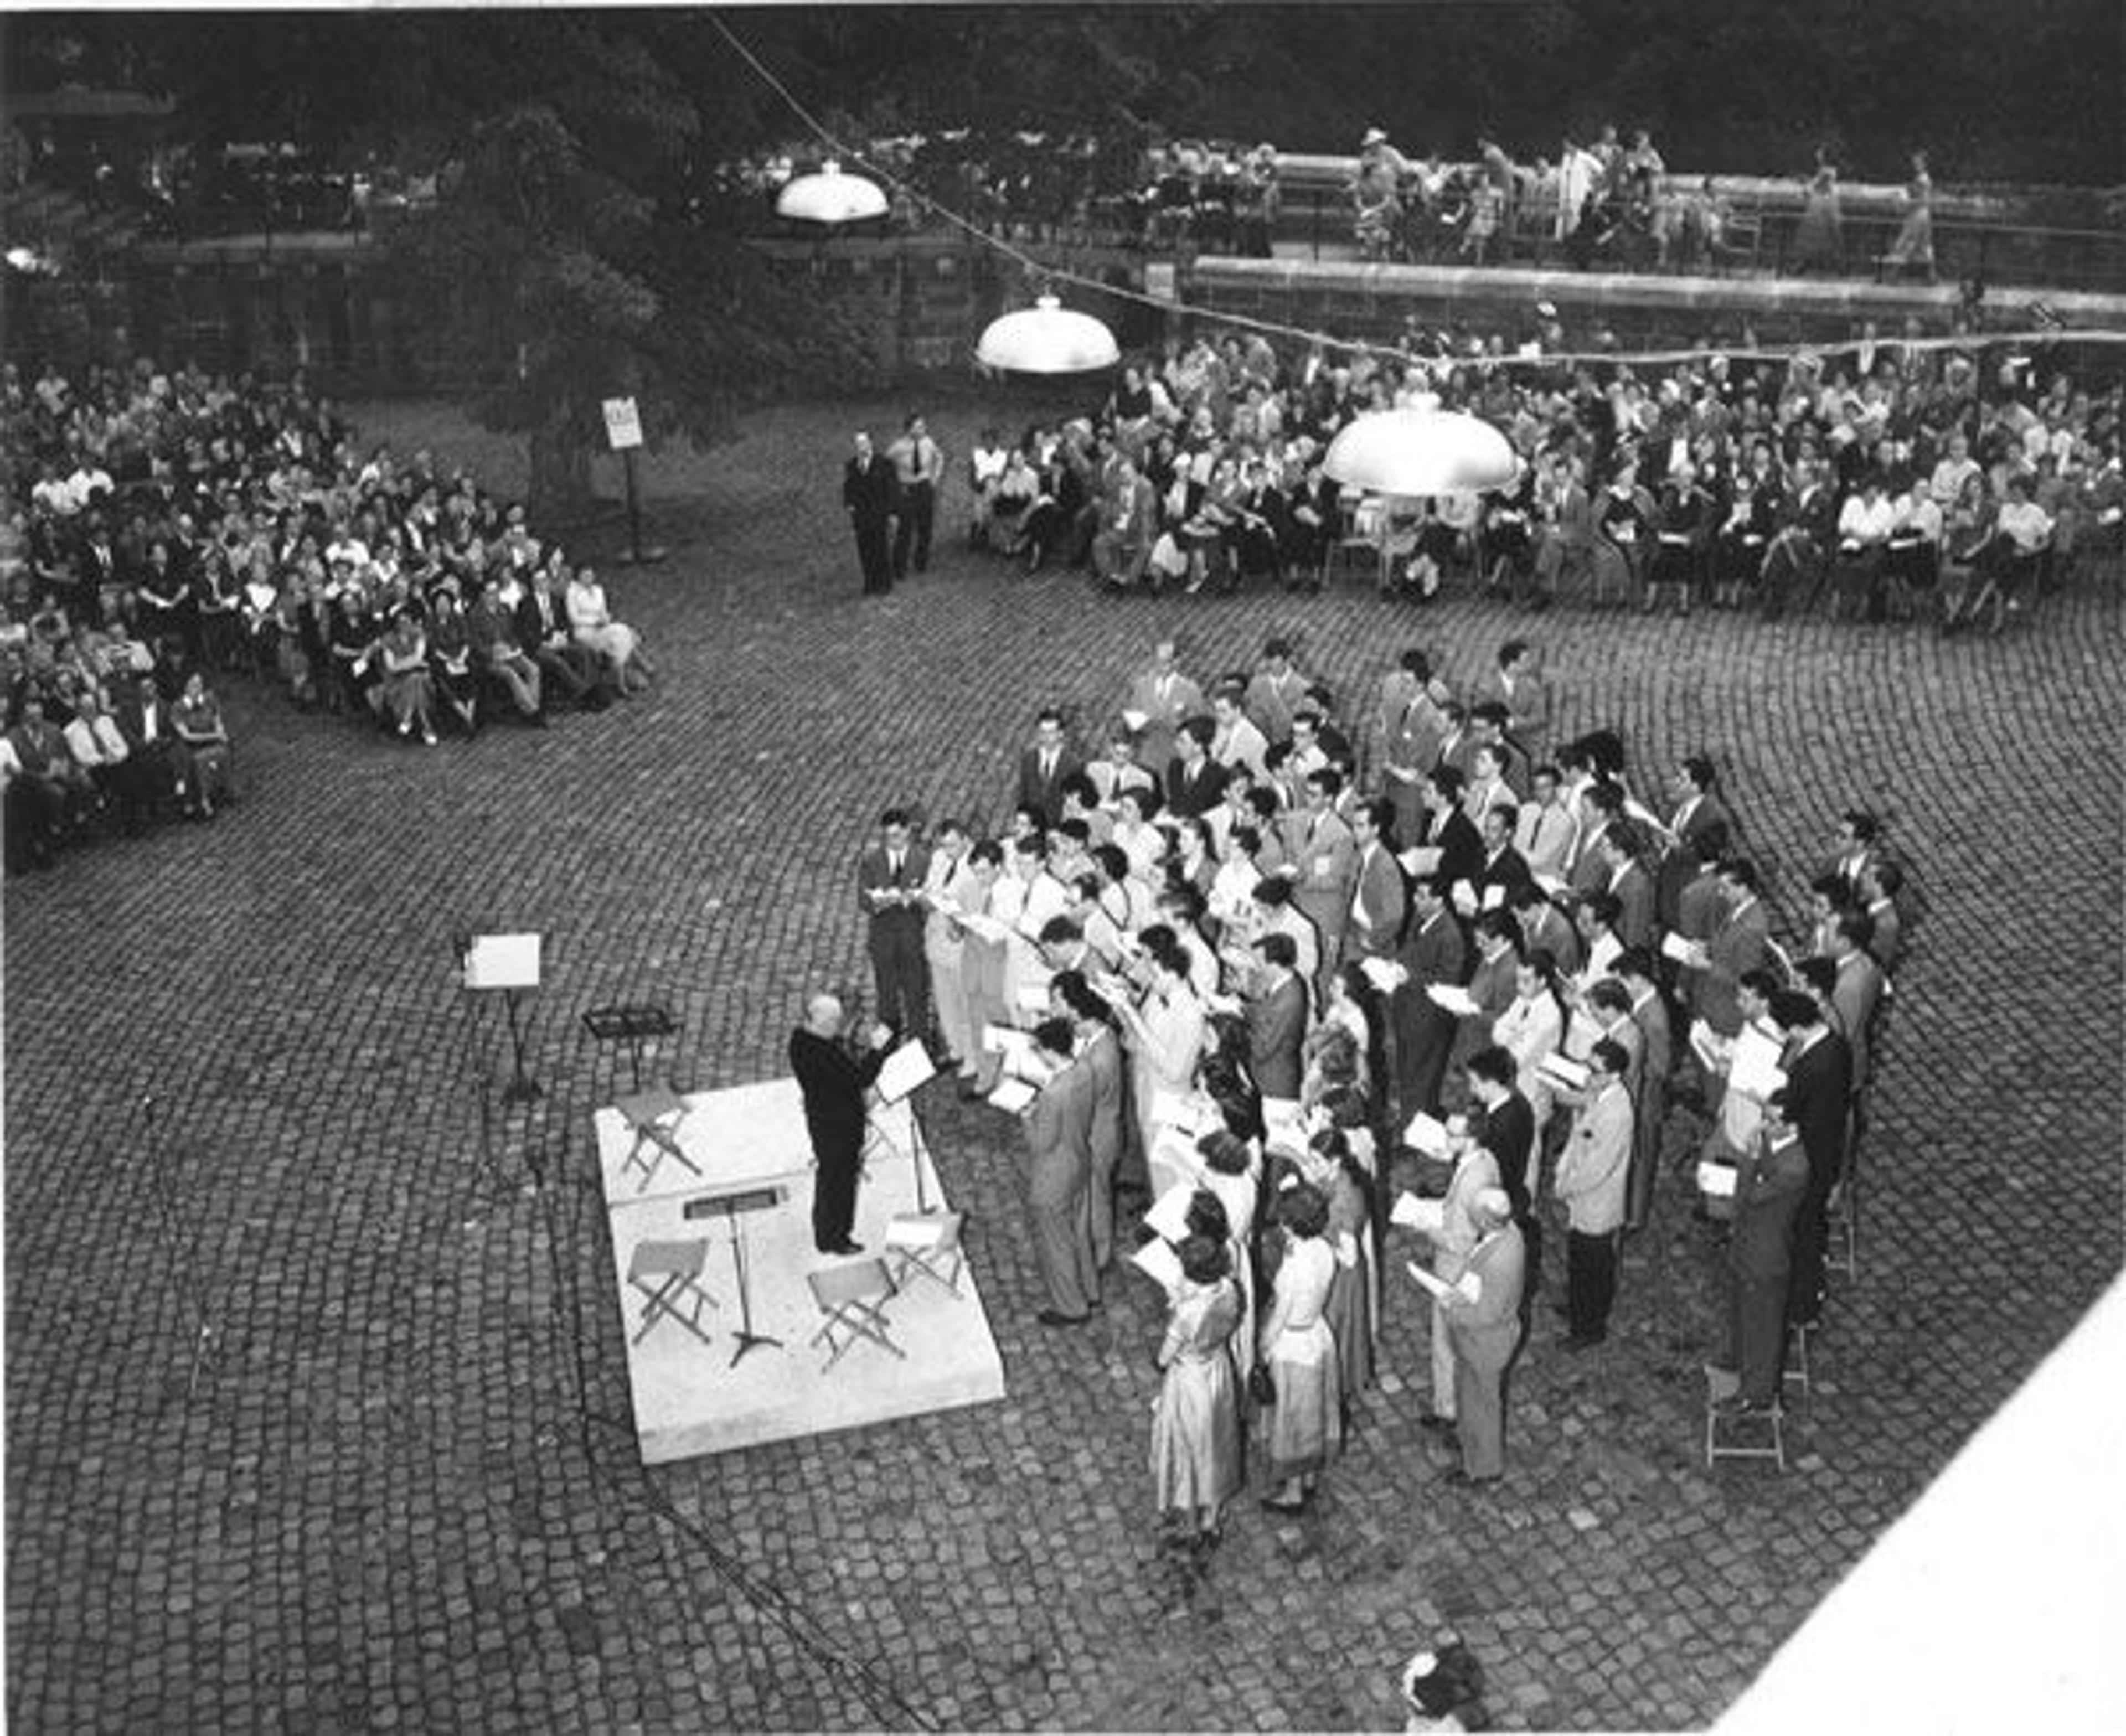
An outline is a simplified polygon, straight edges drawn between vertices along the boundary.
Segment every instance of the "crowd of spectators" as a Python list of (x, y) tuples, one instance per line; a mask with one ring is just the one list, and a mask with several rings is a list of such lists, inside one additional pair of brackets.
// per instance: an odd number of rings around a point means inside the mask
[[(1981, 615), (1996, 626), (2051, 585), (2118, 561), (2121, 542), (2122, 387), (2085, 375), (2066, 346), (2029, 354), (1977, 337), (1951, 348), (1932, 344), (1916, 321), (1888, 337), (1868, 327), (1852, 344), (1773, 361), (1707, 347), (1669, 365), (1603, 361), (1616, 339), (1606, 332), (1571, 337), (1546, 303), (1524, 338), (1409, 330), (1401, 346), (1349, 353), (1280, 349), (1259, 333), (1169, 341), (1159, 358), (1132, 359), (1092, 413), (1009, 440), (992, 428), (966, 458), (971, 537), (1034, 571), (1048, 562), (1088, 566), (1113, 590), (1234, 590), (1248, 584), (1319, 588), (1344, 557), (1369, 569), (1383, 591), (1424, 599), (1457, 578), (1539, 609), (1567, 596), (1684, 612), (1700, 604), (1863, 616), (1928, 614), (1951, 630)], [(1321, 463), (1335, 432), (1358, 413), (1409, 404), (1472, 412), (1505, 431), (1524, 463), (1516, 484), (1492, 496), (1413, 500), (1356, 496), (1324, 476)]]
[(597, 573), (532, 533), (522, 506), (496, 498), (463, 470), (442, 470), (424, 451), (403, 460), (385, 446), (361, 449), (339, 413), (299, 375), (285, 384), (161, 369), (146, 358), (70, 380), (50, 366), (27, 381), (12, 363), (0, 371), (0, 452), (5, 455), (6, 518), (0, 524), (0, 650), (10, 732), (0, 768), (6, 782), (10, 865), (45, 863), (60, 844), (111, 824), (135, 833), (173, 809), (206, 819), (234, 798), (228, 734), (211, 684), (232, 672), (275, 686), (295, 703), (346, 715), (390, 738), (433, 746), (446, 729), (470, 737), (498, 716), (543, 727), (557, 704), (599, 709), (650, 682), (654, 670), (637, 634), (613, 618)]
[[(1175, 1544), (1211, 1548), (1244, 1484), (1243, 1427), (1271, 1509), (1303, 1509), (1363, 1419), (1362, 1397), (1385, 1362), (1428, 1387), (1443, 1480), (1476, 1492), (1506, 1473), (1501, 1376), (1514, 1356), (1598, 1352), (1628, 1278), (1630, 1237), (1665, 1213), (1701, 1219), (1721, 1298), (1703, 1332), (1714, 1426), (1727, 1431), (1777, 1412), (1790, 1332), (1821, 1319), (1842, 1203), (1850, 1200), (1889, 984), (1909, 935), (1908, 884), (1869, 812), (1846, 811), (1810, 874), (1807, 916), (1775, 917), (1779, 892), (1712, 758), (1689, 755), (1635, 790), (1618, 731), (1566, 736), (1539, 645), (1514, 639), (1481, 669), (1448, 670), (1415, 648), (1338, 692), (1282, 637), (1251, 667), (1198, 672), (1169, 637), (1093, 719), (1042, 710), (1020, 756), (1008, 823), (995, 830), (889, 809), (865, 871), (890, 861), (913, 890), (867, 909), (880, 1019), (903, 1035), (929, 1037), (965, 1096), (1026, 1117), (1028, 1222), (1045, 1327), (1084, 1323), (1134, 1232), (1171, 1304), (1149, 1460)], [(1437, 1302), (1429, 1342), (1387, 1344), (1379, 1297), (1415, 1252)], [(1546, 1272), (1561, 1331), (1538, 1347), (1531, 1325)], [(1116, 1206), (1134, 1191), (1148, 1208), (1136, 1225)]]

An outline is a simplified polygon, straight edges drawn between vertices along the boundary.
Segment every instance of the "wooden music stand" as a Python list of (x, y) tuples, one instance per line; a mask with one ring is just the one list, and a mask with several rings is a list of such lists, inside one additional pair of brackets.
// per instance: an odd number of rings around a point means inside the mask
[(525, 1032), (518, 1015), (519, 997), (540, 987), (541, 936), (534, 932), (474, 936), (465, 943), (461, 956), (461, 986), (470, 993), (501, 993), (504, 998), (512, 1041), (513, 1062), (513, 1078), (503, 1093), (504, 1103), (525, 1103), (539, 1098), (541, 1088), (530, 1077), (525, 1066)]

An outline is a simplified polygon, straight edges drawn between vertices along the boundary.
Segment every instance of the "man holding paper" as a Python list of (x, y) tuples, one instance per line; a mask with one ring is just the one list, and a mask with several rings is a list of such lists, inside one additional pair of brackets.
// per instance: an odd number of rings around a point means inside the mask
[(1733, 1201), (1734, 1220), (1726, 1252), (1722, 1350), (1715, 1366), (1739, 1374), (1739, 1390), (1716, 1408), (1736, 1413), (1764, 1414), (1775, 1409), (1779, 1394), (1795, 1219), (1808, 1183), (1808, 1162), (1800, 1141), (1785, 1117), (1786, 1092), (1782, 1089), (1768, 1100), (1760, 1131), (1738, 1168)]
[(1436, 1317), (1447, 1322), (1462, 1465), (1446, 1480), (1472, 1487), (1494, 1484), (1503, 1475), (1504, 1375), (1520, 1341), (1525, 1271), (1524, 1248), (1505, 1191), (1490, 1186), (1475, 1195), (1469, 1214), (1477, 1233), (1456, 1285), (1435, 1300)]
[(1095, 1082), (1091, 1069), (1073, 1060), (1074, 1034), (1070, 1021), (1056, 1017), (1040, 1022), (1032, 1035), (1036, 1054), (1044, 1064), (1057, 1068), (1027, 1111), (1029, 1238), (1046, 1302), (1036, 1316), (1042, 1324), (1057, 1328), (1082, 1324), (1098, 1302), (1098, 1276), (1094, 1250), (1091, 1196)]
[(879, 821), (880, 842), (863, 853), (858, 866), (859, 901), (868, 918), (868, 947), (874, 973), (879, 1017), (902, 1035), (920, 1040), (927, 1036), (928, 1020), (928, 969), (925, 952), (926, 883), (930, 853), (913, 842), (909, 815), (897, 806), (884, 811)]
[(1563, 1345), (1569, 1352), (1584, 1352), (1604, 1342), (1616, 1289), (1618, 1246), (1624, 1215), (1626, 1187), (1632, 1149), (1633, 1122), (1631, 1097), (1624, 1078), (1630, 1059), (1618, 1043), (1605, 1036), (1594, 1043), (1589, 1056), (1589, 1077), (1554, 1177), (1553, 1191), (1567, 1215), (1567, 1309), (1570, 1328)]
[[(1456, 1163), (1441, 1205), (1439, 1227), (1433, 1234), (1433, 1272), (1443, 1285), (1452, 1286), (1462, 1278), (1472, 1253), (1484, 1234), (1473, 1214), (1474, 1204), (1480, 1194), (1500, 1189), (1500, 1176), (1496, 1158), (1463, 1132), (1448, 1136)], [(1435, 1291), (1431, 1348), (1431, 1407), (1420, 1417), (1421, 1427), (1447, 1432), (1454, 1431), (1458, 1413), (1455, 1361), (1450, 1342), (1449, 1323), (1441, 1294)]]
[(1439, 881), (1420, 879), (1415, 885), (1411, 918), (1401, 960), (1408, 975), (1391, 1001), (1399, 1114), (1405, 1120), (1421, 1112), (1438, 1117), (1441, 1110), (1441, 1090), (1457, 1028), (1456, 1016), (1434, 1002), (1429, 991), (1434, 987), (1459, 986), (1467, 971), (1466, 946), (1461, 927), (1448, 910)]

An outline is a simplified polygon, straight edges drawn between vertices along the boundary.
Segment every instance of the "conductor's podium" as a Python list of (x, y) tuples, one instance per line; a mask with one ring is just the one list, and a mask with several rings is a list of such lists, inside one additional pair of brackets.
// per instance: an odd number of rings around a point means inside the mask
[[(961, 1257), (957, 1225), (905, 1102), (876, 1107), (853, 1234), (866, 1252), (847, 1261), (815, 1252), (811, 1235), (812, 1157), (796, 1081), (782, 1078), (723, 1091), (680, 1094), (640, 1093), (593, 1116), (639, 1449), (644, 1463), (664, 1463), (1003, 1399), (1003, 1370), (972, 1269)], [(921, 1210), (915, 1167), (923, 1166)]]

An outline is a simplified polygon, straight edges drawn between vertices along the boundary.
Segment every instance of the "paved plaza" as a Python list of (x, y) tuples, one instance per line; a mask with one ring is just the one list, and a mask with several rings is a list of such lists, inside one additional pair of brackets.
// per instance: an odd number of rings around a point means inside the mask
[[(2119, 597), (2083, 587), (1998, 641), (1703, 613), (1684, 623), (1567, 608), (1531, 619), (1466, 597), (1416, 611), (1351, 580), (1330, 596), (1108, 601), (1075, 573), (1025, 577), (961, 548), (949, 502), (937, 567), (886, 600), (862, 599), (836, 491), (850, 428), (895, 425), (885, 401), (761, 412), (732, 446), (650, 470), (661, 566), (605, 568), (617, 611), (645, 630), (663, 676), (649, 697), (423, 752), (230, 681), (241, 804), (216, 822), (83, 850), (6, 889), (7, 1713), (14, 1729), (1379, 1728), (1401, 1724), (1396, 1665), (1445, 1626), (1481, 1655), (1496, 1719), (1510, 1727), (1694, 1726), (1712, 1719), (2120, 1269), (2122, 634)], [(1709, 751), (1790, 914), (1845, 804), (1876, 808), (1923, 894), (1876, 1089), (1860, 1272), (1837, 1281), (1788, 1474), (1698, 1459), (1709, 1260), (1681, 1182), (1666, 1172), (1655, 1224), (1628, 1244), (1615, 1329), (1594, 1356), (1561, 1357), (1543, 1323), (1513, 1386), (1504, 1491), (1457, 1493), (1423, 1441), (1424, 1316), (1391, 1243), (1384, 1369), (1313, 1513), (1280, 1521), (1246, 1502), (1207, 1563), (1160, 1552), (1146, 1462), (1160, 1309), (1148, 1282), (1118, 1274), (1094, 1325), (1062, 1334), (1038, 1327), (1013, 1124), (934, 1087), (926, 1105), (937, 1162), (969, 1231), (1009, 1392), (1003, 1403), (645, 1472), (638, 1464), (589, 1122), (627, 1070), (583, 1034), (581, 1012), (616, 999), (664, 1000), (683, 1023), (656, 1064), (687, 1089), (771, 1077), (807, 984), (865, 978), (853, 854), (888, 800), (996, 822), (1035, 709), (1058, 701), (1097, 729), (1159, 630), (1174, 625), (1198, 674), (1243, 663), (1277, 630), (1342, 694), (1364, 694), (1406, 644), (1467, 682), (1509, 634), (1533, 630), (1561, 691), (1560, 732), (1621, 723), (1639, 769)], [(522, 927), (549, 940), (531, 1050), (543, 1098), (503, 1113), (506, 1032), (454, 988), (455, 935)], [(503, 488), (507, 451), (430, 408), (398, 407), (366, 425), (469, 458)], [(933, 427), (964, 454), (983, 408), (941, 407)]]

